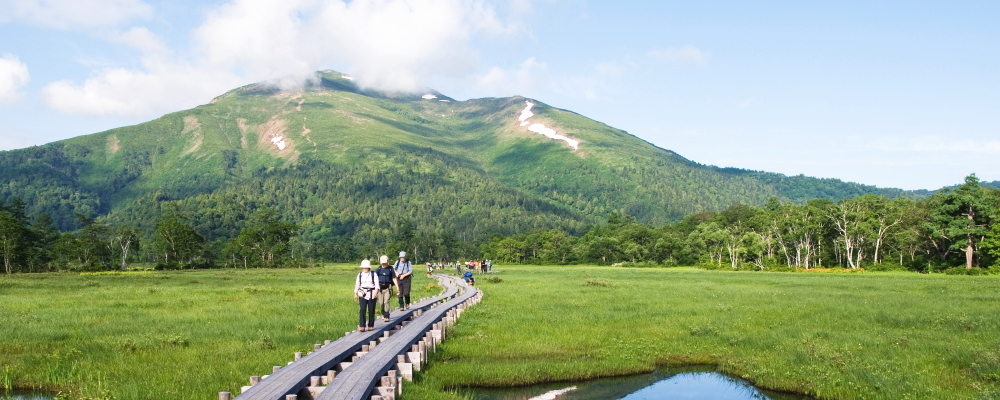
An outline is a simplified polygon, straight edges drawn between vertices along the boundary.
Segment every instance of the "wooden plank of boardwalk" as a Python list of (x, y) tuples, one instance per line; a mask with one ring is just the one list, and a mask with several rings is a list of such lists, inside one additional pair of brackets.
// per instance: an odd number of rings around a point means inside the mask
[(325, 346), (280, 369), (236, 397), (241, 400), (284, 400), (287, 394), (296, 394), (310, 384), (310, 377), (326, 375), (327, 371), (333, 369), (339, 363), (345, 360), (350, 361), (355, 352), (360, 351), (362, 345), (367, 345), (372, 341), (376, 341), (386, 332), (408, 319), (419, 309), (426, 309), (442, 299), (450, 298), (458, 293), (458, 288), (449, 277), (438, 276), (446, 291), (442, 294), (421, 302), (412, 304), (409, 310), (393, 312), (389, 322), (378, 321), (373, 331), (367, 332), (356, 331)]
[(397, 355), (408, 352), (412, 345), (418, 342), (433, 325), (444, 317), (447, 312), (475, 296), (479, 291), (473, 287), (466, 286), (464, 282), (458, 281), (467, 288), (463, 294), (441, 305), (424, 311), (422, 315), (416, 318), (405, 327), (352, 364), (339, 374), (332, 381), (315, 400), (368, 400), (379, 379), (387, 373), (397, 361)]

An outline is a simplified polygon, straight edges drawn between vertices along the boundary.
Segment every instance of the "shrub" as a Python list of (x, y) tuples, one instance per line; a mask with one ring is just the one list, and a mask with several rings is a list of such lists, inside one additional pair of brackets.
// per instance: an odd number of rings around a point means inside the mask
[(883, 262), (865, 266), (866, 270), (871, 271), (908, 271), (908, 268), (902, 265), (896, 263), (890, 262)]
[(984, 275), (988, 275), (989, 271), (985, 269), (981, 268), (974, 268), (968, 269), (964, 267), (953, 267), (945, 270), (943, 272), (948, 275), (968, 275), (973, 276)]
[(629, 268), (643, 268), (660, 267), (664, 266), (653, 261), (642, 261), (640, 262), (623, 262), (618, 264), (618, 266)]

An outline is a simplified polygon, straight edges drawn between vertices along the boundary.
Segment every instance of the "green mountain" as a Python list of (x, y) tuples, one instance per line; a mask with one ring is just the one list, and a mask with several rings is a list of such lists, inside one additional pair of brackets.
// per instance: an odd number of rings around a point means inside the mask
[(652, 223), (667, 223), (696, 212), (720, 210), (736, 203), (761, 205), (771, 196), (797, 203), (820, 197), (836, 200), (868, 193), (919, 198), (928, 193), (879, 188), (832, 179), (822, 179), (702, 165), (584, 116), (521, 97), (455, 100), (431, 90), (415, 94), (382, 93), (358, 88), (349, 77), (333, 71), (318, 72), (318, 82), (301, 91), (287, 92), (259, 83), (232, 90), (207, 104), (144, 123), (24, 149), (0, 152), (0, 201), (23, 198), (29, 215), (49, 214), (61, 230), (79, 228), (75, 213), (136, 226), (149, 234), (164, 210), (182, 213), (209, 239), (234, 236), (254, 209), (270, 206), (302, 227), (306, 238), (351, 237), (360, 243), (381, 243), (393, 233), (389, 225), (408, 220), (419, 230), (467, 240), (552, 227), (578, 232), (615, 211)]

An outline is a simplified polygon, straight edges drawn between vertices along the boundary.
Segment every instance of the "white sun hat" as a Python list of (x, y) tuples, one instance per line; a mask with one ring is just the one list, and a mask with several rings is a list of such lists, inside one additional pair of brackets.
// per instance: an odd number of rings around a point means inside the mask
[(387, 255), (382, 255), (379, 260), (380, 263), (383, 264), (387, 264), (389, 259)]
[(369, 269), (371, 268), (370, 261), (366, 259), (361, 262), (360, 268), (365, 269)]

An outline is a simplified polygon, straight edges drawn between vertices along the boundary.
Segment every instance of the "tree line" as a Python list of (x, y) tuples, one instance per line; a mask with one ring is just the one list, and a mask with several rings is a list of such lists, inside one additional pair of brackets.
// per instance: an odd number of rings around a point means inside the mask
[[(461, 235), (454, 227), (408, 217), (387, 216), (374, 223), (293, 223), (274, 206), (250, 201), (242, 191), (208, 195), (192, 199), (157, 202), (157, 217), (146, 214), (133, 226), (111, 217), (93, 218), (77, 213), (80, 229), (62, 233), (45, 212), (29, 218), (25, 202), (16, 198), (0, 206), (0, 252), (5, 273), (63, 270), (107, 270), (127, 268), (130, 263), (151, 263), (159, 268), (272, 267), (327, 262), (349, 262), (404, 250), (417, 260), (453, 261), (484, 257), (507, 263), (556, 264), (582, 263), (673, 266), (690, 265), (741, 270), (777, 270), (801, 268), (898, 269), (936, 271), (958, 266), (975, 273), (997, 264), (1000, 257), (1000, 191), (981, 185), (973, 174), (959, 187), (944, 189), (923, 200), (895, 199), (869, 194), (834, 202), (820, 198), (800, 205), (771, 198), (761, 207), (736, 204), (722, 211), (692, 214), (677, 223), (655, 226), (618, 211), (609, 214), (606, 221), (582, 229), (548, 228), (508, 234), (494, 232), (483, 239)], [(516, 228), (517, 221), (505, 221)]]
[(773, 270), (831, 268), (889, 270), (900, 269), (928, 272), (962, 266), (962, 273), (983, 273), (990, 267), (1000, 271), (1000, 191), (981, 185), (973, 173), (960, 186), (942, 190), (923, 200), (895, 199), (869, 194), (834, 202), (820, 198), (803, 204), (783, 203), (771, 197), (762, 208), (738, 204), (721, 211), (693, 214), (678, 223), (656, 226), (640, 223), (630, 216), (612, 212), (605, 224), (595, 225), (582, 235), (574, 236), (558, 229), (540, 230), (512, 236), (497, 236), (481, 246), (485, 257), (508, 263), (556, 264), (579, 263), (654, 265), (692, 265), (739, 270)]
[(157, 269), (205, 268), (218, 266), (269, 267), (288, 265), (292, 260), (288, 257), (292, 240), (298, 235), (298, 225), (280, 220), (273, 209), (259, 209), (236, 237), (210, 243), (184, 217), (176, 213), (169, 213), (163, 216), (150, 236), (144, 237), (136, 226), (116, 225), (77, 214), (81, 228), (74, 232), (60, 232), (48, 215), (43, 213), (31, 220), (25, 213), (25, 202), (15, 198), (10, 204), (0, 205), (0, 255), (5, 273), (74, 270), (96, 271), (103, 270), (126, 270), (131, 263), (137, 262), (154, 264)]

